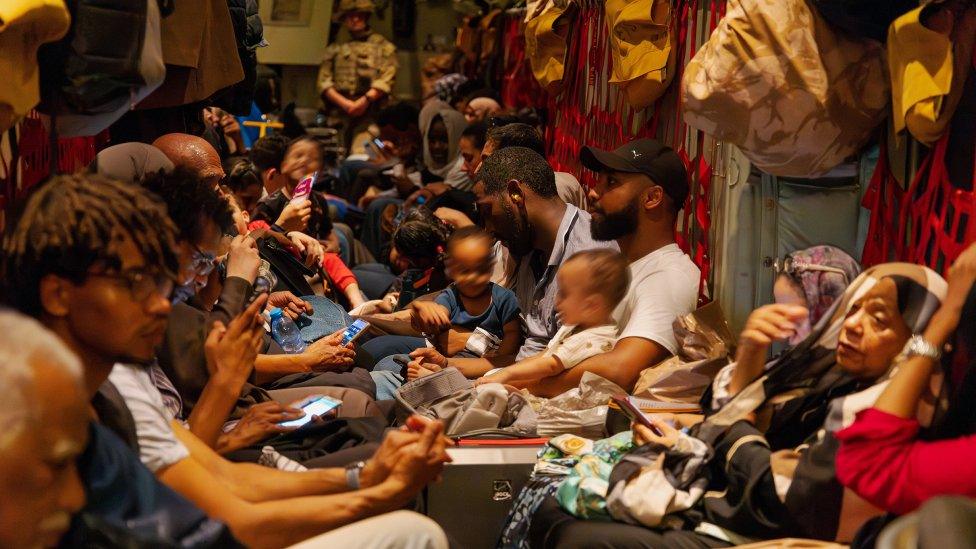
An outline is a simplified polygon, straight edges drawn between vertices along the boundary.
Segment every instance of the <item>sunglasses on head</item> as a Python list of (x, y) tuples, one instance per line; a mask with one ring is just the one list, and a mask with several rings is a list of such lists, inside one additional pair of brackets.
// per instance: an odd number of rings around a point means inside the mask
[(777, 259), (772, 262), (771, 266), (776, 274), (786, 274), (792, 276), (800, 273), (813, 271), (839, 274), (844, 278), (845, 284), (849, 284), (850, 281), (847, 273), (841, 269), (833, 267), (815, 264), (800, 260), (799, 261), (790, 256), (786, 256), (785, 258)]

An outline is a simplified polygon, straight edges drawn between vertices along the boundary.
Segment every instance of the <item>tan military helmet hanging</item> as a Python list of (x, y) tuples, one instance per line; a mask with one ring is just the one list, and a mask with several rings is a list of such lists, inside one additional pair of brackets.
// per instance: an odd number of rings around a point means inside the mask
[(525, 34), (526, 42), (526, 54), (535, 78), (549, 94), (556, 95), (562, 90), (568, 47), (568, 35), (571, 23), (577, 12), (576, 3), (563, 0), (543, 0), (543, 3), (536, 5), (536, 10), (526, 24)]
[(341, 22), (344, 17), (350, 13), (367, 13), (372, 14), (375, 10), (375, 3), (371, 0), (339, 0), (338, 7), (332, 17), (333, 22)]
[(0, 5), (0, 58), (0, 74), (4, 75), (4, 85), (0, 87), (0, 132), (8, 129), (40, 101), (39, 72), (37, 61), (37, 51), (41, 44), (61, 39), (69, 29), (70, 17), (63, 0), (1, 0)]
[(675, 55), (671, 5), (668, 0), (607, 0), (605, 4), (605, 15), (612, 56), (612, 77), (609, 82), (619, 86), (629, 104), (635, 108), (645, 108), (651, 105), (666, 91), (675, 71)]

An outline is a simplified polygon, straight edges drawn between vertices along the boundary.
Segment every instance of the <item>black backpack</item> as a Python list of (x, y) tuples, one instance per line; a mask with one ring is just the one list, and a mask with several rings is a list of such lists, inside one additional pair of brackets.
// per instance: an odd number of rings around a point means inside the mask
[[(95, 114), (112, 111), (129, 98), (132, 89), (147, 84), (139, 69), (146, 29), (148, 0), (68, 0), (66, 4), (71, 14), (72, 24), (68, 33), (62, 40), (42, 46), (38, 53), (42, 99), (48, 103), (53, 97), (72, 111), (83, 114)], [(56, 107), (48, 105), (45, 110)]]

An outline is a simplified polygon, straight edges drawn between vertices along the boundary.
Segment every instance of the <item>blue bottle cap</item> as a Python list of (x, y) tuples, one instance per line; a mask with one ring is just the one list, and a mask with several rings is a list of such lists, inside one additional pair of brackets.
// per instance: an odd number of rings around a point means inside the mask
[(270, 317), (273, 321), (274, 319), (282, 317), (283, 313), (282, 309), (280, 308), (273, 308), (270, 312)]

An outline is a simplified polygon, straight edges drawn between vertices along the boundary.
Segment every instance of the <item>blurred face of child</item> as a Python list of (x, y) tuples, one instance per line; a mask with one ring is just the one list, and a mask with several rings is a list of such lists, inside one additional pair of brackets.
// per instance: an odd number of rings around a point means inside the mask
[(282, 164), (282, 173), (288, 177), (291, 185), (294, 186), (304, 177), (314, 172), (319, 171), (322, 167), (322, 158), (320, 149), (317, 143), (313, 141), (304, 139), (291, 145), (288, 149)]
[(557, 279), (558, 287), (555, 305), (563, 325), (594, 325), (603, 323), (609, 312), (602, 296), (591, 291), (591, 285), (592, 281), (585, 262), (581, 261), (571, 261), (564, 264), (557, 273)]
[(488, 238), (473, 237), (463, 239), (450, 244), (448, 251), (448, 257), (445, 263), (447, 276), (453, 281), (460, 294), (465, 297), (474, 298), (484, 295), (490, 282), (493, 260), (491, 242)]

